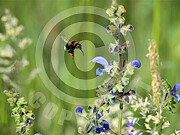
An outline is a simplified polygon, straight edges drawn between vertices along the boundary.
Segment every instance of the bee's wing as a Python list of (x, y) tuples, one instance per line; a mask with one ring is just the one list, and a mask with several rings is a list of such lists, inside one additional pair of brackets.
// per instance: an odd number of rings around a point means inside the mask
[(64, 46), (64, 50), (67, 50), (66, 45)]
[[(70, 36), (66, 34), (62, 34), (61, 37), (65, 43), (67, 43), (68, 43), (68, 42), (70, 38)], [(67, 50), (66, 45), (66, 44), (64, 46), (64, 50)]]
[(63, 40), (63, 41), (67, 43), (70, 39), (70, 36), (67, 34), (62, 34), (61, 37)]

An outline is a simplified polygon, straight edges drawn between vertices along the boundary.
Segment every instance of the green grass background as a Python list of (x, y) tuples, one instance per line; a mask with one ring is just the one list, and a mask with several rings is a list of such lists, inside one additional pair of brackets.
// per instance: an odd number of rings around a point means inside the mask
[[(131, 34), (135, 45), (136, 54), (136, 58), (142, 61), (142, 68), (136, 72), (134, 77), (139, 77), (145, 83), (150, 84), (151, 79), (150, 74), (149, 61), (146, 57), (148, 45), (148, 39), (155, 37), (158, 44), (158, 49), (160, 56), (160, 65), (162, 78), (165, 78), (173, 85), (180, 82), (180, 24), (179, 26), (180, 18), (180, 1), (176, 0), (121, 0), (121, 2), (125, 7), (127, 11), (125, 15), (127, 22), (133, 25), (135, 29)], [(6, 8), (10, 9), (11, 13), (19, 19), (20, 24), (23, 24), (25, 28), (25, 35), (33, 39), (33, 45), (26, 50), (27, 55), (30, 60), (30, 64), (26, 70), (23, 73), (21, 77), (26, 80), (31, 70), (36, 67), (35, 60), (35, 51), (38, 38), (42, 30), (50, 19), (62, 11), (69, 8), (77, 6), (93, 6), (105, 9), (109, 8), (111, 1), (109, 0), (38, 0), (0, 0), (0, 15), (2, 16)], [(78, 134), (77, 131), (76, 117), (74, 113), (76, 106), (65, 102), (55, 97), (44, 85), (39, 76), (28, 86), (24, 85), (22, 94), (29, 100), (29, 95), (35, 91), (40, 91), (45, 95), (46, 99), (45, 103), (40, 106), (40, 108), (32, 110), (36, 113), (36, 118), (34, 126), (32, 130), (32, 134), (38, 132), (42, 133), (44, 135), (74, 135)], [(15, 135), (14, 119), (10, 118), (10, 110), (6, 102), (6, 98), (3, 92), (2, 84), (0, 86), (1, 91), (0, 94), (0, 135)], [(180, 104), (177, 104), (177, 109), (176, 114), (166, 114), (171, 124), (171, 126), (167, 129), (165, 134), (168, 135), (175, 129), (180, 129), (180, 124), (178, 121), (180, 114)], [(50, 120), (44, 118), (42, 114), (46, 105), (51, 102), (55, 103), (58, 107), (58, 111), (54, 117)], [(71, 120), (67, 121), (62, 125), (58, 125), (58, 120), (61, 114), (62, 108), (74, 112)], [(91, 47), (85, 50), (88, 54), (87, 58), (98, 56)], [(137, 91), (139, 95), (144, 96), (148, 94), (147, 90), (137, 86)], [(104, 54), (104, 52), (98, 52), (98, 55), (102, 55), (110, 59), (109, 54)], [(87, 62), (84, 60), (79, 62), (82, 64)], [(3, 27), (1, 25), (0, 30), (3, 31)], [(85, 65), (86, 69), (89, 65)], [(71, 81), (67, 77), (67, 81)], [(91, 15), (86, 17), (92, 17)], [(84, 85), (83, 83), (78, 85)]]

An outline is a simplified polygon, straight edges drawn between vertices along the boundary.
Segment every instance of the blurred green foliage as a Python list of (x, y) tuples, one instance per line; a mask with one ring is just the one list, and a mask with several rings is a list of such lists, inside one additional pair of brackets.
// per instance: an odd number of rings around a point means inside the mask
[[(160, 57), (161, 74), (162, 78), (167, 78), (172, 86), (176, 83), (180, 83), (180, 69), (179, 71), (180, 63), (180, 43), (179, 39), (180, 35), (180, 18), (179, 14), (180, 10), (180, 1), (176, 0), (127, 0), (121, 0), (120, 2), (124, 5), (127, 11), (125, 16), (128, 23), (132, 24), (135, 29), (131, 35), (135, 44), (136, 54), (136, 58), (142, 61), (142, 68), (136, 72), (135, 78), (137, 77), (146, 84), (150, 84), (151, 79), (150, 77), (149, 60), (144, 56), (147, 54), (148, 40), (149, 39), (154, 37), (159, 42), (158, 46)], [(76, 6), (93, 6), (106, 9), (110, 6), (111, 2), (110, 0), (52, 0), (54, 1), (46, 0), (29, 0), (25, 1), (21, 0), (0, 0), (0, 16), (2, 16), (6, 8), (10, 9), (11, 13), (17, 17), (20, 23), (24, 25), (26, 34), (33, 39), (33, 45), (26, 50), (27, 55), (30, 60), (30, 64), (27, 69), (23, 72), (21, 77), (26, 80), (31, 70), (36, 67), (35, 60), (35, 51), (38, 38), (42, 30), (49, 20), (56, 15), (66, 9)], [(28, 101), (31, 94), (36, 91), (42, 92), (46, 96), (46, 101), (37, 109), (32, 110), (36, 113), (36, 118), (32, 132), (32, 134), (39, 132), (45, 135), (71, 135), (69, 134), (77, 135), (77, 130), (76, 117), (74, 111), (76, 106), (65, 102), (59, 99), (50, 92), (44, 85), (38, 76), (30, 85), (22, 85), (24, 90), (22, 93)], [(2, 135), (15, 135), (15, 124), (13, 120), (10, 116), (10, 109), (6, 101), (6, 97), (3, 93), (3, 85), (1, 80), (0, 85), (1, 92), (0, 93), (0, 133)], [(179, 105), (177, 105), (177, 110), (175, 115), (166, 114), (171, 124), (170, 128), (167, 129), (166, 135), (169, 135), (175, 129), (180, 129), (180, 123), (176, 122), (180, 112)], [(51, 120), (44, 118), (42, 114), (46, 105), (50, 102), (56, 103), (58, 107), (58, 111)], [(73, 115), (71, 120), (65, 121), (63, 125), (58, 125), (58, 120), (61, 114), (62, 108), (71, 111)], [(110, 59), (108, 54), (106, 55), (102, 50), (97, 54), (93, 51), (93, 47), (86, 48), (84, 52), (88, 53), (87, 58), (89, 60), (98, 55), (102, 55)], [(136, 88), (138, 94), (142, 96), (148, 95), (148, 91), (140, 86)], [(4, 31), (4, 29), (1, 22), (0, 25), (0, 31)], [(87, 59), (83, 59), (80, 63), (87, 63)], [(105, 22), (98, 22), (104, 26), (105, 26)], [(93, 18), (93, 16), (91, 15), (85, 17)], [(61, 49), (59, 53), (64, 53)], [(73, 18), (77, 20), (82, 18)], [(82, 56), (77, 54), (77, 57)], [(83, 83), (78, 85), (84, 85)], [(76, 60), (81, 60), (80, 58)], [(73, 93), (70, 89), (69, 91)]]

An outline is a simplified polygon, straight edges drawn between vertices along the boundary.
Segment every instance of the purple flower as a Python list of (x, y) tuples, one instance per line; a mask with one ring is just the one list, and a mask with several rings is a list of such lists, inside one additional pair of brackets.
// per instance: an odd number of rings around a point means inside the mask
[(109, 123), (105, 120), (103, 120), (101, 124), (102, 124), (102, 125), (105, 130), (105, 132), (109, 130), (110, 128)]
[(87, 109), (90, 110), (93, 108), (90, 106), (89, 105)]
[(100, 56), (97, 56), (99, 57), (94, 57), (96, 58), (92, 59), (92, 62), (100, 64), (105, 68), (108, 68), (109, 65), (106, 59)]
[(116, 46), (115, 45), (114, 52), (118, 52), (119, 48), (120, 47)]
[(105, 120), (104, 119), (101, 123), (102, 126), (98, 127), (100, 126), (93, 126), (93, 129), (94, 133), (99, 134), (102, 132), (108, 133), (109, 128), (110, 130), (109, 123)]
[(97, 108), (95, 106), (93, 109), (93, 113), (97, 112)]
[(103, 115), (102, 111), (100, 114), (99, 112), (96, 116), (96, 119), (99, 120)]
[(94, 133), (99, 134), (104, 131), (103, 130), (103, 129), (104, 128), (95, 126), (93, 127)]
[(119, 51), (119, 49), (118, 45), (114, 44), (111, 43), (109, 47), (109, 51), (110, 53), (114, 53)]
[(114, 96), (116, 95), (116, 93), (112, 91), (109, 93)]
[(104, 70), (100, 68), (97, 68), (96, 71), (96, 76), (102, 76), (104, 71)]
[(133, 135), (133, 132), (129, 131), (128, 134), (129, 135)]
[[(131, 131), (128, 131), (128, 135), (133, 135), (133, 132), (134, 131), (129, 130)], [(138, 132), (135, 134), (134, 135), (140, 135), (142, 133), (140, 132)]]
[(136, 123), (135, 119), (134, 121), (128, 121), (127, 126), (128, 127), (133, 127)]
[(136, 94), (136, 91), (135, 90), (131, 90), (131, 94), (134, 95)]
[(116, 98), (114, 97), (110, 99), (113, 101), (111, 102), (115, 103), (116, 102)]
[(141, 66), (141, 62), (138, 60), (133, 60), (131, 64), (132, 64), (132, 66), (136, 68), (140, 68)]
[(130, 100), (128, 96), (126, 96), (125, 100), (128, 104), (130, 101)]
[(76, 110), (77, 115), (78, 114), (82, 114), (83, 108), (81, 107), (77, 107)]
[(134, 30), (134, 27), (132, 25), (128, 25), (129, 30), (132, 31)]
[(101, 117), (101, 115), (99, 114), (98, 115), (97, 113), (96, 118), (98, 121)]
[(110, 109), (106, 110), (107, 113), (111, 112), (110, 111)]
[(172, 91), (171, 90), (171, 95), (175, 97), (178, 103), (179, 101), (180, 103), (180, 95), (178, 94), (177, 93), (178, 90), (179, 92), (180, 88), (180, 84), (176, 84), (175, 86), (174, 84), (174, 87)]
[(92, 62), (100, 64), (105, 68), (101, 69), (103, 68), (97, 68), (96, 71), (96, 76), (102, 76), (103, 74), (103, 72), (108, 72), (109, 74), (109, 67), (108, 69), (109, 65), (107, 61), (104, 57), (98, 56), (99, 57), (94, 57), (96, 58), (92, 59)]
[(177, 85), (174, 85), (173, 91), (176, 91), (176, 93), (179, 89), (180, 91), (180, 84), (175, 84)]

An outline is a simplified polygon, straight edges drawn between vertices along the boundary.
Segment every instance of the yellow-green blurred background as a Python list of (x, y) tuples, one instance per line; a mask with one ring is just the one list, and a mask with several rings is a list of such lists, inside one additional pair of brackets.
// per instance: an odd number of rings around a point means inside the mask
[[(141, 80), (141, 84), (150, 84), (151, 79), (150, 76), (149, 59), (146, 57), (148, 45), (148, 39), (155, 38), (158, 43), (158, 49), (160, 56), (160, 60), (161, 76), (169, 81), (171, 85), (173, 85), (180, 82), (180, 24), (179, 26), (180, 18), (180, 0), (116, 0), (124, 5), (127, 11), (125, 15), (126, 21), (134, 26), (135, 30), (131, 34), (135, 46), (136, 58), (142, 61), (142, 68), (136, 72), (134, 79), (138, 78)], [(93, 6), (105, 9), (109, 8), (112, 0), (37, 0), (0, 0), (0, 16), (4, 15), (4, 11), (7, 7), (12, 14), (16, 16), (19, 20), (19, 23), (24, 25), (25, 29), (25, 35), (32, 38), (33, 42), (31, 46), (27, 48), (26, 53), (30, 61), (30, 64), (21, 76), (24, 80), (27, 78), (31, 70), (36, 67), (35, 53), (38, 39), (42, 30), (49, 21), (56, 15), (69, 8), (77, 6)], [(22, 95), (28, 100), (30, 99), (30, 95), (35, 91), (42, 92), (46, 98), (46, 100), (38, 109), (34, 109), (30, 106), (36, 114), (36, 119), (31, 134), (39, 132), (45, 135), (78, 135), (77, 130), (76, 117), (74, 111), (77, 106), (72, 103), (68, 103), (59, 99), (47, 89), (39, 76), (29, 85), (23, 85)], [(10, 117), (10, 110), (6, 102), (6, 98), (3, 92), (3, 88), (1, 84), (0, 101), (0, 135), (15, 135), (15, 126), (14, 119)], [(116, 57), (102, 51), (97, 52), (96, 49), (91, 42), (85, 41), (85, 45), (84, 49), (86, 54), (83, 59), (80, 52), (76, 51), (75, 63), (86, 71), (92, 69), (93, 64), (88, 65), (88, 63), (94, 56), (101, 55), (105, 57), (109, 60)], [(179, 104), (177, 104), (177, 109), (175, 114), (166, 114), (171, 124), (170, 128), (166, 129), (166, 135), (168, 135), (176, 129), (180, 129), (180, 124), (178, 121), (180, 115)], [(44, 110), (48, 103), (55, 103), (58, 107), (58, 111), (52, 119), (47, 119), (42, 115)], [(71, 111), (73, 113), (71, 120), (65, 121), (62, 125), (57, 123), (60, 117), (63, 109)], [(146, 89), (146, 85), (140, 86), (135, 86), (137, 91), (138, 95), (143, 96), (150, 94)], [(67, 64), (73, 73), (74, 65), (70, 62), (73, 62), (67, 54)], [(88, 88), (103, 80), (106, 76), (103, 76), (94, 83), (82, 87)], [(84, 17), (93, 21), (97, 21), (91, 14)], [(73, 18), (76, 21), (85, 19), (80, 16)], [(79, 31), (75, 28), (68, 32), (69, 35), (74, 31)], [(97, 22), (105, 26), (109, 22)], [(86, 77), (94, 77), (94, 75), (87, 73)], [(66, 76), (66, 81), (70, 82), (73, 81)], [(76, 94), (73, 90), (69, 89), (69, 93)], [(59, 49), (59, 53), (64, 53), (64, 49)], [(4, 31), (1, 22), (0, 31)], [(60, 27), (65, 27), (65, 23)], [(92, 92), (89, 96), (94, 96)], [(65, 68), (59, 65), (61, 69)], [(109, 41), (113, 38), (110, 36)], [(96, 41), (97, 44), (102, 42)], [(82, 86), (86, 84), (78, 84)], [(64, 43), (59, 45), (64, 46)], [(96, 29), (92, 27), (89, 29)], [(71, 18), (69, 21), (73, 21)], [(77, 74), (76, 72), (72, 74)], [(88, 92), (86, 96), (88, 96)]]

